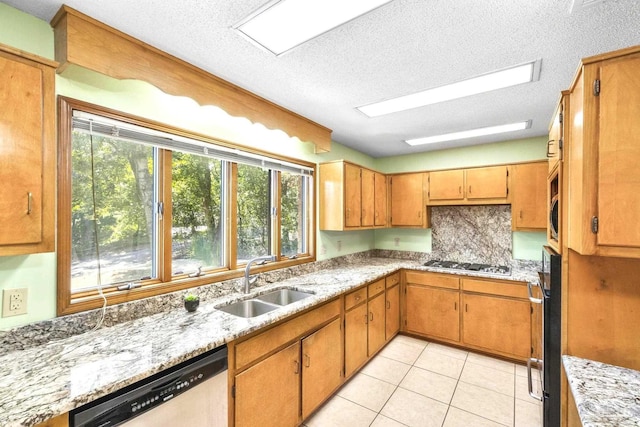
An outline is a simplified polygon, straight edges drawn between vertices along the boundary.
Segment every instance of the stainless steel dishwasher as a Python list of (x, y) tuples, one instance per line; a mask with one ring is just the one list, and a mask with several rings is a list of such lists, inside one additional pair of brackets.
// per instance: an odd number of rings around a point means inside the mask
[(70, 427), (113, 427), (117, 426), (136, 427), (226, 427), (228, 422), (227, 401), (227, 348), (224, 346), (176, 366), (74, 410), (70, 414)]

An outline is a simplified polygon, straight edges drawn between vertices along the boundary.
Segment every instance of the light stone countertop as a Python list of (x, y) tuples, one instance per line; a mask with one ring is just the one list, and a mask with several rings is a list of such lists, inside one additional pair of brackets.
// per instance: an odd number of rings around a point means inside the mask
[(574, 398), (583, 427), (593, 427), (612, 426), (621, 427), (640, 426), (640, 371), (620, 367), (577, 357), (564, 355), (562, 359), (572, 394)]
[[(365, 258), (350, 263), (299, 276), (261, 287), (249, 295), (255, 295), (284, 287), (311, 292), (314, 296), (254, 318), (244, 319), (220, 311), (215, 308), (248, 297), (237, 292), (202, 303), (196, 312), (188, 313), (182, 308), (156, 314), (62, 339), (54, 340), (41, 345), (0, 355), (0, 427), (31, 426), (64, 413), (170, 367), (297, 313), (334, 298), (347, 291), (383, 277), (402, 268), (424, 271), (435, 271), (459, 274), (461, 273), (423, 267), (421, 262), (388, 258)], [(465, 274), (471, 276), (523, 281), (536, 281), (536, 271), (515, 268), (510, 276), (475, 273)]]

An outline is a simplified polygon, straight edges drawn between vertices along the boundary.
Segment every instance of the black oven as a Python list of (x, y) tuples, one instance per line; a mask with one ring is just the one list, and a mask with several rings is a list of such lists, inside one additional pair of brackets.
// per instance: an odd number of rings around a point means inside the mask
[[(529, 296), (531, 303), (542, 304), (541, 329), (541, 336), (531, 338), (540, 342), (542, 351), (540, 359), (530, 358), (528, 364), (528, 376), (529, 394), (543, 402), (543, 427), (555, 427), (560, 426), (560, 415), (561, 397), (560, 393), (561, 381), (561, 256), (548, 246), (544, 246), (542, 253), (542, 269), (539, 273), (539, 280), (537, 284), (539, 294), (535, 296), (529, 283)], [(539, 384), (535, 391), (533, 385), (534, 381), (533, 368), (539, 369)]]

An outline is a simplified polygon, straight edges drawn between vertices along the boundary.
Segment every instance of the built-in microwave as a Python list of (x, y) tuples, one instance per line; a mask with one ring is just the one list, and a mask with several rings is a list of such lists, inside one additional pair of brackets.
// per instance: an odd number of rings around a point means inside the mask
[(547, 196), (548, 217), (547, 234), (547, 239), (548, 245), (552, 247), (555, 251), (560, 252), (561, 224), (561, 162), (560, 161), (551, 171), (548, 177)]

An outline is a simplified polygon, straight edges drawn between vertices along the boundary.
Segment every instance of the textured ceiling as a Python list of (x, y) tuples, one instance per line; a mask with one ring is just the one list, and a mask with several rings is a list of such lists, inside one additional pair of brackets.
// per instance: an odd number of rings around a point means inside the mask
[[(610, 0), (569, 13), (573, 0), (396, 0), (277, 57), (257, 48), (230, 28), (268, 0), (109, 0), (66, 0), (67, 5), (302, 115), (333, 130), (333, 140), (375, 157), (383, 157), (460, 146), (545, 135), (560, 91), (568, 88), (581, 58), (629, 46), (640, 44), (640, 0)], [(529, 61), (542, 58), (540, 81), (376, 118), (368, 118), (356, 110), (357, 106), (452, 82)], [(532, 119), (531, 129), (507, 134), (412, 147), (402, 141), (407, 139), (509, 123)], [(0, 0), (48, 22), (63, 3), (58, 0)]]

